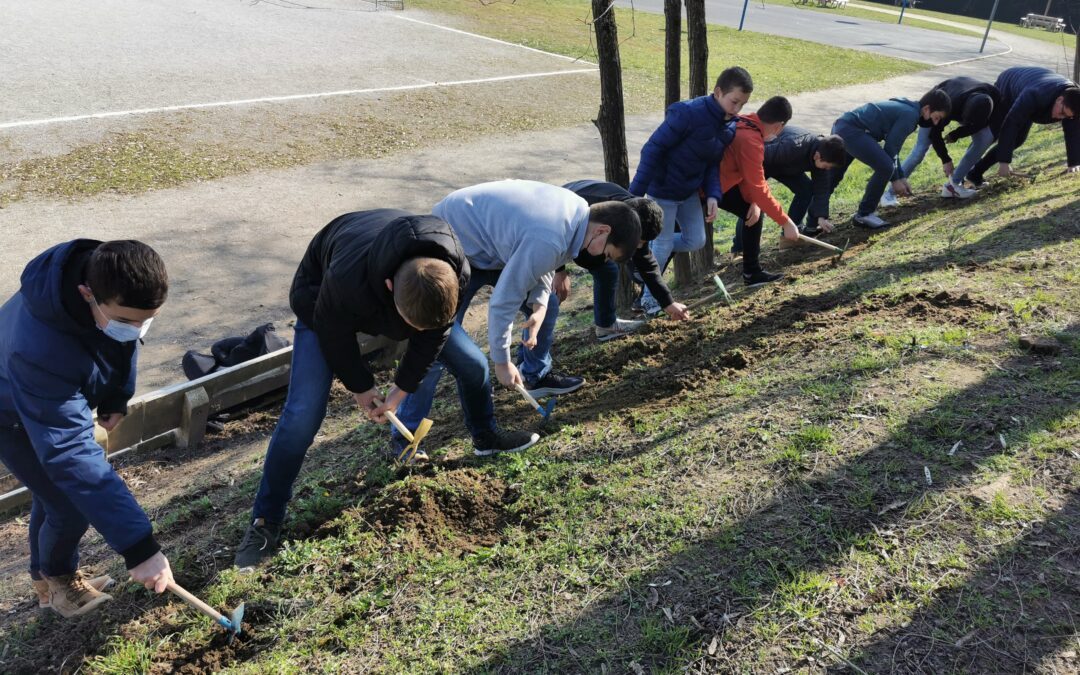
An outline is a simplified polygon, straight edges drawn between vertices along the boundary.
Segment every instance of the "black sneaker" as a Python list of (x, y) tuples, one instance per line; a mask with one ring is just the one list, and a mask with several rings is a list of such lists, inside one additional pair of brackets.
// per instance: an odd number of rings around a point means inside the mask
[(280, 544), (281, 534), (281, 525), (267, 522), (263, 519), (259, 518), (249, 525), (237, 550), (234, 562), (235, 567), (243, 571), (250, 571), (274, 554)]
[(816, 237), (822, 233), (821, 227), (815, 224), (813, 225), (805, 225), (799, 228), (801, 234), (810, 237)]
[(777, 281), (783, 278), (784, 274), (772, 273), (762, 270), (749, 274), (743, 274), (743, 280), (746, 287), (751, 288), (760, 286)]
[(474, 437), (474, 455), (483, 457), (505, 452), (520, 452), (534, 445), (539, 439), (539, 435), (533, 432), (521, 431), (507, 431), (496, 429), (497, 430), (484, 432)]
[(526, 388), (529, 394), (535, 398), (570, 393), (578, 389), (586, 383), (583, 378), (572, 376), (564, 376), (551, 369), (545, 376), (534, 382), (526, 381)]

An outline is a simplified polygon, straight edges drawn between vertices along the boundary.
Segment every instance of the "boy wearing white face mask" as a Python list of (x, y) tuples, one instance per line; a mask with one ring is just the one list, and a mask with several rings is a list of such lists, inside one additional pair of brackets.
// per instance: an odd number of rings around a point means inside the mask
[(761, 230), (760, 220), (762, 210), (783, 227), (783, 238), (790, 240), (798, 240), (798, 228), (772, 194), (764, 172), (764, 143), (780, 133), (792, 115), (792, 107), (786, 98), (778, 96), (768, 99), (755, 113), (738, 117), (735, 136), (719, 165), (719, 179), (723, 193), (719, 207), (739, 218), (745, 218), (743, 238), (743, 280), (746, 287), (756, 287), (781, 279), (783, 275), (769, 272), (761, 268), (759, 261)]
[(161, 594), (173, 579), (170, 567), (153, 536), (151, 523), (94, 438), (94, 410), (101, 426), (110, 431), (119, 423), (134, 392), (138, 343), (166, 299), (168, 282), (163, 261), (151, 247), (133, 240), (104, 242), (82, 239), (53, 246), (30, 262), (22, 273), (20, 290), (0, 308), (0, 459), (33, 495), (29, 526), (30, 573), (40, 606), (51, 607), (66, 618), (83, 615), (112, 598), (101, 591), (113, 581), (108, 577), (85, 578), (79, 569), (79, 542), (91, 523), (113, 549), (123, 556), (132, 579)]

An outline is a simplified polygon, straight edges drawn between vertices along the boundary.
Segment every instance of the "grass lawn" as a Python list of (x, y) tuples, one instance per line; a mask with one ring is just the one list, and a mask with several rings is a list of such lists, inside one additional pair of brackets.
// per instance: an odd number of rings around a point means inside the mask
[[(579, 305), (563, 315), (557, 354), (560, 368), (586, 376), (590, 386), (562, 399), (539, 447), (522, 454), (483, 462), (468, 455), (453, 388), (445, 383), (426, 448), (437, 459), (430, 468), (391, 470), (379, 456), (384, 431), (357, 422), (346, 392), (337, 390), (324, 433), (297, 487), (287, 545), (261, 573), (242, 576), (226, 568), (259, 476), (258, 458), (235, 483), (215, 483), (193, 499), (179, 497), (154, 514), (180, 579), (221, 609), (247, 601), (248, 634), (229, 647), (207, 621), (180, 604), (124, 587), (115, 602), (76, 626), (25, 610), (6, 618), (0, 669), (15, 673), (79, 666), (87, 673), (167, 672), (294, 673), (328, 672), (818, 672), (852, 663), (866, 672), (1069, 672), (1075, 664), (1076, 557), (1080, 478), (1080, 305), (1074, 291), (1080, 279), (1080, 208), (1073, 176), (1063, 176), (1060, 131), (1039, 129), (1020, 155), (1019, 168), (1038, 174), (1035, 183), (996, 184), (970, 203), (943, 203), (927, 193), (895, 214), (896, 228), (872, 235), (848, 228), (832, 238), (853, 244), (839, 267), (814, 252), (768, 253), (768, 266), (787, 270), (790, 281), (752, 293), (737, 287), (735, 268), (718, 270), (735, 292), (736, 306), (703, 310), (690, 324), (655, 323), (633, 338), (598, 345), (587, 330), (592, 312)], [(532, 426), (536, 418), (518, 398), (500, 390), (495, 400), (503, 426)], [(1018, 335), (1046, 336), (1060, 353), (1042, 357), (1020, 347)], [(866, 175), (854, 170), (838, 202), (848, 210)], [(935, 184), (936, 160), (928, 160), (921, 185)], [(576, 294), (588, 296), (586, 280), (578, 274)]]
[[(709, 73), (714, 76), (729, 65), (742, 65), (752, 73), (755, 84), (754, 96), (762, 100), (773, 95), (793, 95), (804, 91), (828, 89), (858, 83), (875, 81), (924, 69), (922, 64), (799, 40), (709, 25)], [(590, 6), (577, 0), (525, 0), (487, 4), (449, 0), (418, 0), (408, 5), (412, 8), (439, 12), (457, 26), (509, 41), (560, 54), (594, 60), (596, 55), (589, 28)], [(663, 101), (664, 27), (662, 15), (619, 8), (616, 12), (620, 42), (620, 56), (626, 80), (628, 106), (637, 108), (642, 100), (654, 110), (657, 100)], [(682, 70), (684, 84), (689, 74), (685, 61)], [(801, 63), (801, 68), (791, 68), (790, 63)]]

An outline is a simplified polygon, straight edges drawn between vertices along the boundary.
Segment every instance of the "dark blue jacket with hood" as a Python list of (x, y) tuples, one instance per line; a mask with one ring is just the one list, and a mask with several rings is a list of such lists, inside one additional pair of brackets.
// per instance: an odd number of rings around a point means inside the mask
[[(1039, 67), (1014, 67), (1002, 71), (995, 84), (1001, 94), (1004, 116), (997, 134), (998, 142), (996, 153), (997, 161), (1007, 163), (1012, 162), (1014, 151), (1024, 143), (1033, 123), (1046, 125), (1055, 123), (1051, 113), (1055, 101), (1068, 88), (1076, 86), (1072, 81), (1048, 69)], [(1065, 138), (1068, 166), (1080, 166), (1080, 120), (1065, 120), (1061, 123)]]
[(135, 387), (137, 342), (121, 343), (106, 336), (95, 324), (88, 305), (78, 296), (77, 285), (84, 281), (85, 266), (99, 241), (81, 239), (53, 246), (31, 261), (22, 272), (20, 290), (0, 308), (0, 425), (24, 429), (45, 472), (114, 550), (123, 555), (129, 570), (158, 552), (150, 521), (125, 484), (106, 459), (103, 448), (94, 440), (94, 409), (100, 414), (124, 412)]
[(665, 119), (642, 148), (639, 163), (629, 189), (633, 195), (680, 201), (688, 198), (702, 189), (706, 196), (720, 200), (722, 195), (717, 168), (727, 147), (734, 139), (736, 118), (726, 119), (726, 113), (711, 94), (686, 101), (676, 102), (667, 108)]

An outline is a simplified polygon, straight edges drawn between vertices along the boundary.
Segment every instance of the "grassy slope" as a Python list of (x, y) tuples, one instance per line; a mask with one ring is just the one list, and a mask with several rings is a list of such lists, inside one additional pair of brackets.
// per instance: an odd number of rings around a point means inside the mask
[[(853, 661), (868, 671), (960, 672), (1068, 669), (1063, 655), (1076, 630), (1065, 607), (1076, 608), (1077, 446), (1080, 441), (1080, 333), (1074, 288), (1080, 279), (1075, 178), (1059, 176), (1060, 136), (1044, 130), (1034, 136), (1022, 164), (1043, 174), (1035, 184), (995, 189), (970, 204), (943, 206), (931, 196), (905, 210), (900, 227), (867, 240), (859, 233), (842, 267), (790, 254), (783, 259), (795, 279), (707, 313), (690, 325), (656, 324), (638, 338), (598, 346), (576, 329), (588, 316), (567, 317), (559, 346), (560, 366), (589, 376), (591, 386), (559, 402), (557, 425), (537, 450), (487, 463), (464, 457), (451, 389), (441, 398), (432, 445), (443, 456), (434, 469), (409, 474), (388, 472), (375, 455), (382, 435), (367, 426), (351, 429), (351, 414), (334, 418), (321, 452), (355, 450), (305, 478), (294, 506), (293, 541), (260, 576), (211, 571), (205, 552), (236, 540), (247, 504), (241, 499), (228, 508), (232, 521), (177, 561), (182, 575), (220, 607), (248, 600), (255, 633), (237, 652), (225, 652), (201, 619), (175, 604), (150, 603), (149, 618), (128, 618), (148, 601), (131, 591), (101, 630), (89, 672), (123, 672), (128, 665), (227, 667), (237, 672), (429, 671), (675, 672), (689, 665), (715, 670), (769, 670)], [(506, 509), (494, 527), (461, 504), (487, 487), (504, 496)], [(1057, 357), (1034, 357), (1016, 347), (1019, 333), (1057, 335), (1065, 350)], [(47, 617), (7, 643), (16, 655), (61, 626)], [(425, 504), (440, 528), (380, 527)], [(532, 419), (516, 399), (499, 394), (503, 423), (517, 426)]]

